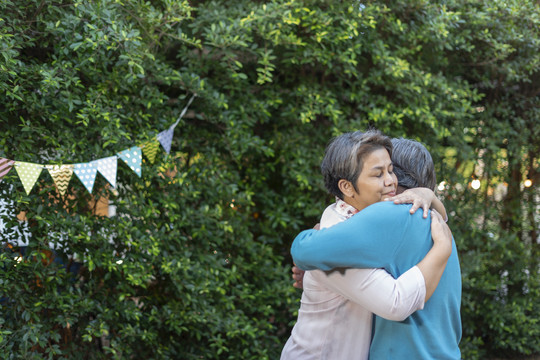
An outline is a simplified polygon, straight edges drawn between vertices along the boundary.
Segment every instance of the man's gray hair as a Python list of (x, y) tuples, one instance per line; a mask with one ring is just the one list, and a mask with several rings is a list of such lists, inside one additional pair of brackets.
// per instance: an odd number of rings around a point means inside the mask
[(321, 170), (324, 180), (326, 189), (332, 194), (343, 200), (343, 194), (339, 188), (338, 184), (341, 179), (347, 180), (351, 182), (357, 192), (356, 183), (362, 169), (365, 157), (374, 151), (382, 148), (387, 150), (390, 156), (392, 155), (392, 144), (390, 139), (377, 130), (369, 130), (364, 133), (360, 131), (345, 133), (333, 139), (327, 147), (324, 158), (321, 164)]
[(436, 177), (432, 158), (428, 150), (420, 143), (414, 140), (399, 138), (395, 138), (391, 140), (393, 147), (392, 160), (393, 164), (393, 168), (398, 180), (398, 185), (408, 189), (418, 187), (425, 187), (435, 191), (436, 181)]

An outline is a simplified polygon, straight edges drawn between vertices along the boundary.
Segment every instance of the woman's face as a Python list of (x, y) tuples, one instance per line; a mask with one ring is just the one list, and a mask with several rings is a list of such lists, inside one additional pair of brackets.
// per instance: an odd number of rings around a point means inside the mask
[(393, 166), (389, 155), (386, 149), (379, 149), (372, 152), (364, 158), (364, 164), (356, 183), (356, 191), (352, 189), (353, 193), (348, 202), (357, 209), (361, 210), (370, 205), (396, 195), (397, 183), (397, 178), (393, 171)]

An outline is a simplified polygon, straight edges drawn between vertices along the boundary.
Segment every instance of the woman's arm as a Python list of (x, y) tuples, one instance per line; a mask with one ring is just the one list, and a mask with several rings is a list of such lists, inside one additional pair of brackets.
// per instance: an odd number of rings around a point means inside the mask
[(379, 316), (392, 321), (403, 321), (411, 314), (424, 307), (426, 289), (421, 271), (415, 266), (396, 279), (382, 269), (356, 269), (336, 270), (328, 272), (315, 272), (311, 274), (318, 283), (333, 292), (342, 296)]

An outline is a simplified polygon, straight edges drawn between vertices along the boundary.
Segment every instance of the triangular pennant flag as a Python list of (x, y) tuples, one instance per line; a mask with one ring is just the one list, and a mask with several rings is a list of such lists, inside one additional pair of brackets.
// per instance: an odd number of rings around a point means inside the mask
[(73, 174), (74, 165), (52, 165), (47, 167), (50, 174), (53, 179), (58, 191), (62, 197), (64, 196), (68, 186), (70, 180)]
[(118, 153), (118, 156), (141, 178), (141, 171), (142, 153), (140, 148), (136, 146)]
[(43, 167), (42, 165), (32, 163), (24, 162), (15, 162), (16, 170), (28, 196), (29, 194), (42, 171)]
[(140, 147), (142, 150), (143, 154), (147, 157), (151, 164), (152, 163), (153, 163), (157, 154), (159, 143), (155, 137), (154, 139), (146, 142), (140, 145)]
[(169, 129), (161, 132), (157, 135), (157, 140), (160, 142), (164, 149), (167, 154), (171, 153), (170, 152), (173, 136), (175, 126), (171, 126)]
[(97, 169), (107, 180), (112, 186), (114, 189), (116, 186), (117, 160), (117, 156), (111, 156), (103, 159), (95, 160), (94, 162), (96, 165)]
[(79, 163), (74, 165), (74, 171), (75, 173), (89, 192), (92, 193), (93, 186), (95, 181), (95, 179), (97, 172), (97, 168), (95, 163), (91, 162), (89, 163)]
[(15, 161), (0, 157), (0, 181), (6, 175), (7, 175), (12, 168), (15, 162)]

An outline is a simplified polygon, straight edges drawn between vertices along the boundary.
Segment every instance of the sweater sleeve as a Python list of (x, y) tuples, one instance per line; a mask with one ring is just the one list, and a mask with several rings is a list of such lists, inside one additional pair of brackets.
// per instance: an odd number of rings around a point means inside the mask
[(394, 258), (405, 240), (404, 234), (413, 221), (423, 221), (429, 228), (430, 220), (422, 218), (421, 212), (409, 214), (410, 204), (396, 205), (390, 202), (379, 202), (366, 208), (349, 219), (326, 229), (318, 230), (307, 230), (300, 233), (295, 239), (291, 248), (291, 254), (296, 265), (303, 270), (311, 270), (315, 269), (328, 270), (338, 267), (373, 268), (388, 268), (392, 266)]

